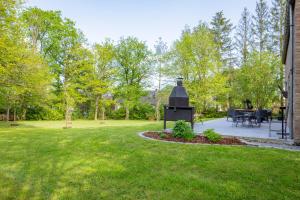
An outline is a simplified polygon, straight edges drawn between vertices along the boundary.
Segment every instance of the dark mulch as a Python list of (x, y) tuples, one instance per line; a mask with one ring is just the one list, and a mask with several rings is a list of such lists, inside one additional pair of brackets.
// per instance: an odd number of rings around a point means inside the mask
[(161, 132), (146, 132), (142, 134), (146, 137), (148, 137), (154, 139), (168, 141), (176, 142), (191, 143), (213, 144), (232, 145), (247, 145), (238, 139), (239, 138), (233, 137), (223, 137), (221, 141), (214, 143), (210, 141), (205, 137), (200, 135), (196, 135), (196, 137), (191, 140), (186, 140), (182, 138), (177, 138), (173, 137), (171, 133), (163, 133), (165, 137), (161, 137)]

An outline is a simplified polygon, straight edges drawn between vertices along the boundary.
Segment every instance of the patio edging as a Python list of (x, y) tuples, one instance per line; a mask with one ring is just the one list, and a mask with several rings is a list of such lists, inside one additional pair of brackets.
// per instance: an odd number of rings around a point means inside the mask
[[(282, 150), (295, 151), (300, 151), (300, 145), (299, 147), (290, 145), (284, 145), (268, 143), (250, 142), (240, 137), (237, 137), (238, 138), (247, 145), (232, 145), (214, 144), (208, 144), (198, 143), (180, 142), (169, 141), (163, 140), (159, 140), (152, 138), (144, 136), (144, 133), (148, 131), (143, 131), (145, 132), (139, 132), (138, 135), (142, 138), (148, 140), (157, 141), (167, 143), (180, 144), (191, 145), (195, 145), (212, 146), (216, 146), (241, 147), (249, 147), (268, 148), (278, 149)], [(290, 148), (293, 147), (295, 148)], [(237, 136), (233, 136), (235, 137)]]
[(169, 143), (179, 144), (194, 145), (199, 145), (214, 146), (230, 146), (228, 147), (232, 146), (237, 147), (248, 146), (248, 145), (245, 141), (246, 145), (231, 145), (217, 144), (213, 144), (199, 143), (183, 142), (177, 142), (173, 141), (161, 140), (156, 139), (144, 136), (144, 133), (149, 131), (145, 131), (143, 132), (139, 132), (138, 135), (143, 138), (149, 140), (162, 142)]

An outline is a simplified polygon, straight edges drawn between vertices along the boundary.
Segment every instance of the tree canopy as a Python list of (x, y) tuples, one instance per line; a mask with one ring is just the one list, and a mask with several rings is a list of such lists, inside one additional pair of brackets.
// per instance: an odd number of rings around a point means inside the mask
[(104, 42), (89, 44), (83, 33), (76, 26), (75, 22), (70, 19), (63, 17), (61, 11), (44, 10), (36, 7), (24, 8), (21, 1), (15, 0), (0, 1), (0, 114), (5, 115), (7, 120), (28, 119), (63, 119), (70, 120), (79, 118), (101, 120), (109, 118), (120, 119), (160, 119), (162, 115), (162, 105), (167, 102), (169, 93), (174, 84), (175, 77), (184, 77), (184, 84), (190, 96), (190, 103), (195, 107), (198, 114), (223, 111), (234, 106), (239, 107), (245, 99), (250, 99), (257, 108), (270, 108), (280, 103), (280, 94), (277, 89), (278, 85), (283, 85), (283, 66), (280, 61), (283, 42), (285, 8), (286, 0), (273, 0), (271, 6), (264, 0), (257, 0), (255, 13), (251, 13), (246, 7), (242, 10), (240, 22), (236, 26), (226, 17), (223, 11), (217, 11), (210, 22), (201, 22), (195, 27), (184, 27), (181, 36), (169, 47), (160, 37), (154, 47), (148, 47), (146, 43), (133, 36), (121, 38), (117, 41), (99, 38)]

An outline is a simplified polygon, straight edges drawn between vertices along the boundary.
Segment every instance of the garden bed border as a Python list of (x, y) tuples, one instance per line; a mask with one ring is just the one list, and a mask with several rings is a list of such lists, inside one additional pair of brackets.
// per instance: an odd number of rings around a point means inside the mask
[[(230, 144), (232, 145), (217, 144), (199, 143), (183, 142), (179, 142), (163, 140), (156, 139), (145, 136), (144, 133), (149, 132), (151, 131), (145, 131), (143, 132), (139, 132), (138, 135), (142, 138), (149, 140), (162, 142), (169, 143), (179, 144), (194, 145), (214, 146), (222, 146), (227, 147), (225, 146), (232, 147), (251, 147), (266, 148), (270, 148), (283, 150), (294, 151), (300, 151), (300, 146), (299, 148), (295, 148), (295, 146), (283, 145), (275, 145), (271, 143), (266, 143), (252, 142), (252, 141), (250, 142), (240, 137), (236, 137), (242, 142), (246, 144), (244, 145), (236, 145)], [(156, 132), (158, 132), (157, 130)]]

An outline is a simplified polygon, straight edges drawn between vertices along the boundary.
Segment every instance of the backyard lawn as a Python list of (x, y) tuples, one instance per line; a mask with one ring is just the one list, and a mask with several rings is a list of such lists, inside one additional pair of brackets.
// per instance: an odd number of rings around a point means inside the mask
[(173, 199), (265, 199), (300, 199), (300, 152), (249, 147), (234, 147), (178, 144), (147, 140), (139, 137), (137, 133), (144, 130), (158, 130), (162, 129), (162, 123), (143, 121), (74, 121), (72, 129), (61, 129), (65, 122), (21, 122), (19, 127), (11, 127), (4, 123), (0, 123), (0, 199), (113, 199)]

